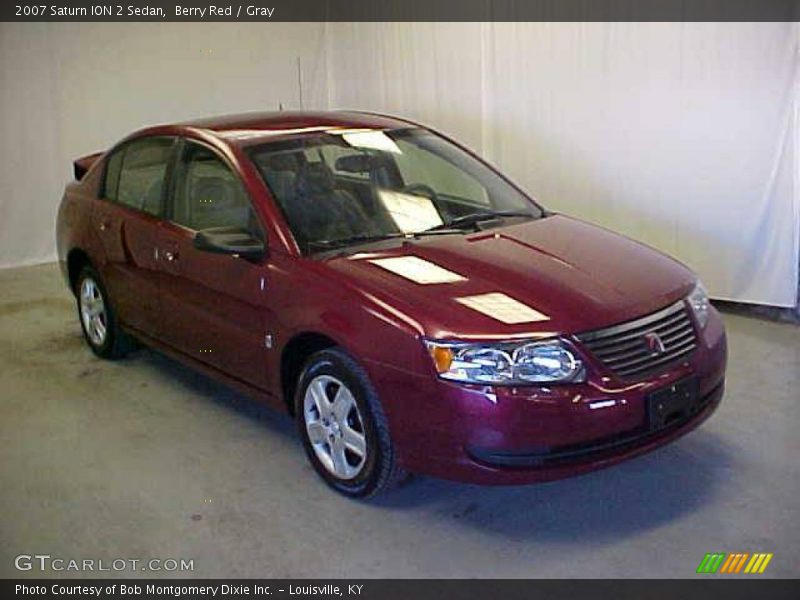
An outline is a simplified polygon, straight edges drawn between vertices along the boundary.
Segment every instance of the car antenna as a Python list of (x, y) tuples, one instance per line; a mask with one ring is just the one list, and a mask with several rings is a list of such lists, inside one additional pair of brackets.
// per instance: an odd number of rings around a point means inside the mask
[(297, 71), (298, 83), (299, 99), (300, 107), (301, 111), (304, 108), (303, 103), (302, 74), (301, 67), (301, 62), (300, 55), (296, 57)]

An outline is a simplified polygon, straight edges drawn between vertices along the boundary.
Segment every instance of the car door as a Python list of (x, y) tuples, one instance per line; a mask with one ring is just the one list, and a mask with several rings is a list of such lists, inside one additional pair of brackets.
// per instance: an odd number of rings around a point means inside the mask
[(168, 165), (177, 137), (144, 137), (124, 144), (113, 151), (107, 161), (99, 200), (92, 213), (92, 223), (102, 244), (106, 259), (100, 269), (119, 319), (127, 326), (151, 336), (158, 336), (159, 317), (158, 278), (156, 255), (158, 225), (163, 215)]
[(158, 244), (161, 281), (160, 292), (163, 328), (161, 338), (175, 349), (257, 387), (265, 388), (267, 380), (265, 336), (267, 332), (264, 301), (264, 266), (259, 262), (228, 254), (219, 254), (195, 248), (193, 241), (197, 231), (218, 227), (236, 227), (264, 240), (263, 229), (256, 216), (248, 194), (240, 178), (222, 156), (206, 145), (186, 140), (181, 142), (174, 178), (168, 197), (168, 217), (159, 229)]

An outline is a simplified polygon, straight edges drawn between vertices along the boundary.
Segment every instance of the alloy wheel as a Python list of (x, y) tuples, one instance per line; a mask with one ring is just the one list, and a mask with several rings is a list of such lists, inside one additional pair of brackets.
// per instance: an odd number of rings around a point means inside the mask
[(102, 346), (105, 341), (107, 333), (107, 314), (103, 296), (98, 285), (94, 279), (87, 277), (82, 280), (80, 294), (80, 308), (81, 316), (86, 333), (92, 343), (96, 346)]
[(340, 479), (346, 480), (356, 478), (365, 466), (367, 455), (367, 445), (363, 420), (352, 392), (341, 380), (328, 375), (320, 375), (311, 380), (305, 391), (304, 400), (304, 418), (307, 435), (316, 456), (328, 472)]

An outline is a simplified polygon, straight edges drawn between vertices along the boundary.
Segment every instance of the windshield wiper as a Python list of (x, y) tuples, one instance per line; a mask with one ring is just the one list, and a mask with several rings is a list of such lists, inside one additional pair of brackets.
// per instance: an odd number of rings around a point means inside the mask
[(331, 249), (354, 244), (386, 240), (386, 239), (401, 238), (407, 237), (407, 235), (399, 232), (394, 232), (375, 235), (362, 234), (349, 237), (326, 240), (315, 240), (307, 242), (309, 247), (315, 247), (321, 249)]
[(504, 211), (484, 211), (461, 216), (427, 230), (425, 233), (460, 227), (469, 227), (474, 226), (481, 222), (508, 217), (531, 217), (535, 216), (529, 212), (506, 210)]
[(307, 242), (308, 247), (324, 250), (334, 249), (357, 244), (367, 243), (392, 239), (413, 239), (425, 236), (444, 235), (462, 233), (460, 229), (440, 229), (438, 225), (437, 228), (416, 232), (390, 232), (382, 234), (361, 234), (344, 238), (340, 238), (329, 240), (316, 240)]

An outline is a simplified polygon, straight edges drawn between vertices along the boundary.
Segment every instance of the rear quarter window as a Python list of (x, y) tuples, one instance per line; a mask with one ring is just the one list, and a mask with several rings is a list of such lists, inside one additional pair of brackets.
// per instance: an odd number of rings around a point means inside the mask
[(115, 201), (117, 200), (117, 194), (120, 171), (124, 154), (124, 147), (114, 152), (110, 157), (107, 162), (103, 187), (103, 197)]
[(167, 169), (174, 141), (172, 138), (148, 138), (130, 142), (115, 152), (108, 160), (104, 185), (104, 196), (108, 199), (129, 207), (155, 215), (162, 215), (162, 201)]

